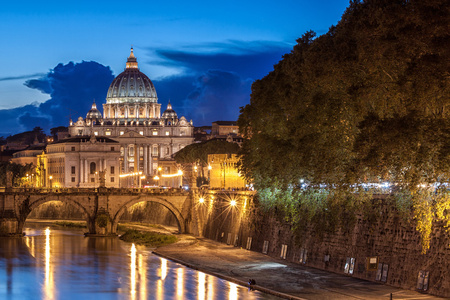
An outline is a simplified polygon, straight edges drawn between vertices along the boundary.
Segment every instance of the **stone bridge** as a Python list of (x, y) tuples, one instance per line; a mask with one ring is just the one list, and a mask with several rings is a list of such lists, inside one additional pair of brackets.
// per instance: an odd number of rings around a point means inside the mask
[(134, 189), (94, 188), (48, 189), (2, 188), (0, 192), (0, 235), (22, 235), (24, 223), (32, 210), (44, 203), (51, 201), (59, 201), (69, 203), (83, 211), (87, 222), (88, 233), (92, 235), (116, 235), (118, 222), (122, 214), (131, 206), (140, 202), (153, 202), (161, 204), (171, 212), (176, 219), (180, 233), (190, 233), (198, 235), (202, 233), (195, 221), (196, 215), (192, 199), (195, 193), (179, 189)]
[(253, 197), (254, 192), (248, 191), (208, 190), (200, 190), (196, 188), (189, 191), (182, 189), (135, 189), (98, 187), (100, 188), (61, 188), (57, 189), (27, 188), (0, 188), (0, 235), (6, 236), (23, 235), (24, 224), (31, 211), (44, 203), (51, 201), (59, 201), (72, 204), (84, 212), (88, 230), (87, 234), (105, 236), (117, 234), (117, 226), (122, 215), (129, 207), (140, 202), (152, 202), (161, 204), (169, 210), (176, 219), (180, 233), (189, 233), (202, 237), (205, 223), (210, 222), (210, 216), (213, 201), (218, 202), (219, 206), (228, 207), (234, 200), (237, 209), (246, 207), (248, 199)]

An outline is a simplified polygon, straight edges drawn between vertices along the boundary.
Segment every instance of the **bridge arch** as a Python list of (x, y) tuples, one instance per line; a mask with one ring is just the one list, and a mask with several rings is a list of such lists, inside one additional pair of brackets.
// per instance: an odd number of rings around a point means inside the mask
[(18, 224), (18, 233), (22, 232), (24, 224), (29, 215), (34, 209), (43, 204), (48, 202), (55, 201), (72, 204), (81, 210), (85, 216), (85, 219), (87, 224), (87, 228), (90, 229), (90, 224), (89, 220), (91, 216), (85, 206), (82, 205), (82, 204), (70, 197), (64, 197), (62, 198), (55, 195), (48, 195), (29, 201), (26, 207), (24, 201), (19, 209), (18, 216), (19, 223)]
[(149, 196), (139, 196), (135, 198), (131, 199), (123, 204), (115, 214), (112, 219), (113, 223), (113, 232), (116, 232), (118, 222), (120, 218), (125, 211), (127, 209), (133, 205), (142, 202), (152, 202), (161, 204), (165, 207), (172, 213), (176, 220), (178, 227), (179, 233), (185, 233), (186, 229), (185, 220), (181, 213), (172, 203), (165, 199), (161, 197), (153, 196)]
[(29, 208), (30, 208), (30, 212), (34, 209), (43, 204), (47, 202), (53, 201), (57, 201), (62, 202), (73, 204), (75, 206), (79, 208), (83, 211), (83, 213), (89, 216), (88, 210), (80, 203), (72, 198), (73, 197), (65, 197), (61, 199), (60, 197), (49, 195), (50, 196), (45, 196), (41, 198), (39, 198), (31, 202)]

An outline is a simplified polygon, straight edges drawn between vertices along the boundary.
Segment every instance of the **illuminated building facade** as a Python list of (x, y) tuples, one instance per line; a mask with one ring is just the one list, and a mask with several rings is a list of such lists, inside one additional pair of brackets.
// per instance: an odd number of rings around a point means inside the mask
[(79, 188), (104, 186), (107, 187), (119, 187), (119, 167), (120, 147), (118, 142), (106, 137), (84, 136), (79, 136), (66, 139), (52, 143), (47, 146), (45, 154), (37, 156), (37, 163), (36, 172), (39, 180), (36, 183), (38, 187), (51, 187), (55, 188), (64, 187), (81, 187)]
[(246, 188), (248, 184), (238, 171), (237, 164), (239, 160), (237, 154), (209, 154), (208, 156), (209, 174), (208, 172), (210, 182), (209, 186), (212, 188), (228, 189), (235, 188)]
[[(176, 174), (178, 170), (172, 156), (176, 152), (193, 142), (193, 128), (192, 121), (188, 122), (184, 116), (179, 118), (169, 102), (165, 111), (161, 115), (161, 104), (159, 104), (155, 88), (151, 80), (139, 70), (137, 60), (132, 49), (127, 61), (125, 70), (114, 79), (107, 92), (106, 102), (103, 106), (103, 114), (98, 110), (95, 101), (84, 119), (80, 116), (76, 122), (70, 121), (69, 130), (70, 137), (81, 137), (85, 136), (104, 137), (117, 141), (119, 153), (118, 162), (118, 169), (121, 175), (136, 173), (141, 173), (145, 178), (143, 182), (153, 184), (164, 185), (162, 181), (153, 181), (154, 177), (169, 172)], [(138, 181), (135, 176), (121, 176), (121, 187), (138, 186)], [(169, 185), (176, 186), (182, 180), (170, 179)]]

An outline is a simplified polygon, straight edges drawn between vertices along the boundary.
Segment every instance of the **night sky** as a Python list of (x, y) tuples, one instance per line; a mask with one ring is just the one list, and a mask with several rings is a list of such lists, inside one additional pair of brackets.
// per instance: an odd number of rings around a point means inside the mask
[(71, 117), (74, 121), (80, 116), (85, 117), (94, 99), (101, 111), (109, 85), (114, 77), (123, 71), (132, 45), (140, 68), (154, 83), (163, 111), (170, 100), (177, 114), (193, 120), (195, 126), (208, 125), (217, 120), (236, 120), (239, 114), (239, 108), (249, 102), (252, 81), (265, 76), (282, 57), (286, 53), (290, 52), (297, 38), (309, 30), (314, 30), (319, 36), (337, 23), (348, 5), (348, 0), (304, 1), (228, 1), (224, 2), (202, 1), (10, 1), (3, 3), (0, 12), (0, 35), (2, 39), (0, 50), (0, 137), (29, 130), (37, 126), (44, 128), (48, 134), (51, 127), (67, 126)]

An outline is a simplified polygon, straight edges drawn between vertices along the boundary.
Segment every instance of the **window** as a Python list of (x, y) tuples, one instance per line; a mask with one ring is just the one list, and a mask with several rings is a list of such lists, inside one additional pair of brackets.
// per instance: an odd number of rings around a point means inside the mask
[(115, 168), (116, 167), (112, 166), (110, 168), (110, 173), (111, 175), (114, 174), (115, 170)]
[(71, 182), (75, 182), (75, 177), (71, 177)]
[(120, 135), (123, 135), (124, 133), (124, 131), (120, 131)]
[(106, 131), (105, 135), (106, 133), (106, 136), (110, 136), (111, 134), (111, 132), (110, 131)]
[(71, 147), (71, 151), (75, 151), (75, 147)]
[(111, 147), (111, 151), (115, 151), (115, 148), (113, 147)]
[(169, 136), (170, 134), (169, 130), (168, 132), (167, 130), (165, 133), (166, 136)]
[(141, 134), (139, 135), (144, 135), (144, 132), (142, 131), (138, 132)]
[(110, 182), (114, 182), (114, 177), (111, 177), (110, 180)]
[(98, 136), (98, 132), (96, 130), (94, 133), (95, 136)]
[(167, 155), (170, 154), (170, 150), (168, 146), (166, 149), (166, 153)]
[(91, 162), (90, 167), (90, 174), (95, 174), (96, 170), (96, 166), (95, 162)]
[(157, 131), (153, 131), (152, 134), (153, 135), (155, 136), (159, 134), (158, 133)]
[(144, 148), (142, 147), (139, 148), (139, 153), (140, 157), (143, 157), (144, 155)]
[(94, 183), (95, 182), (95, 178), (91, 178), (91, 183)]
[(75, 166), (71, 166), (71, 174), (73, 175), (77, 173), (74, 171), (76, 171)]
[(153, 155), (156, 156), (158, 155), (158, 148), (159, 147), (155, 146), (153, 148)]

